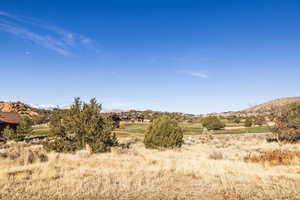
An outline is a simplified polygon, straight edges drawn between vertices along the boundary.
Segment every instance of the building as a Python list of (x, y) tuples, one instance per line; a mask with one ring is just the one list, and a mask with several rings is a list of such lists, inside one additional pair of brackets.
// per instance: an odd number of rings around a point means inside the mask
[(0, 132), (1, 132), (8, 126), (14, 129), (16, 129), (17, 125), (19, 125), (20, 121), (21, 121), (21, 117), (20, 116), (18, 113), (10, 112), (0, 112)]

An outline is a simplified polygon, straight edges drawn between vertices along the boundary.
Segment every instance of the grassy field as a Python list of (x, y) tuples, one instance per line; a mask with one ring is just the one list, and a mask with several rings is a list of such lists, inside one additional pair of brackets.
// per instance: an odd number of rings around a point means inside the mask
[[(133, 136), (143, 136), (147, 127), (150, 124), (142, 123), (138, 123), (131, 124), (133, 123), (130, 123), (122, 125), (121, 126), (116, 132), (119, 137)], [(241, 129), (225, 130), (211, 131), (212, 134), (233, 134), (254, 133), (263, 133), (270, 132), (270, 128), (265, 126), (261, 126), (263, 127), (240, 128)], [(203, 131), (203, 129), (200, 123), (185, 123), (187, 122), (179, 124), (183, 127), (184, 133), (184, 135), (201, 135)], [(232, 126), (235, 127), (237, 126)]]
[[(114, 148), (111, 152), (86, 156), (79, 154), (69, 154), (45, 153), (38, 145), (28, 146), (13, 146), (7, 150), (10, 155), (0, 154), (0, 200), (106, 200), (206, 200), (210, 199), (217, 200), (299, 200), (300, 170), (300, 144), (288, 144), (280, 146), (276, 143), (266, 143), (267, 134), (235, 134), (214, 136), (208, 140), (203, 140), (195, 136), (196, 143), (189, 145), (184, 145), (181, 149), (161, 150), (146, 149), (139, 140), (128, 149), (122, 150)], [(41, 160), (34, 160), (29, 152), (38, 152), (45, 157)]]
[(49, 128), (47, 127), (34, 127), (34, 129), (32, 133), (32, 135), (36, 136), (37, 135), (45, 136), (49, 134)]
[[(142, 141), (146, 129), (149, 124), (145, 123), (122, 123), (120, 128), (115, 130), (120, 142), (125, 142), (134, 138), (138, 138), (127, 150), (119, 147), (114, 147), (111, 152), (85, 155), (78, 153), (73, 154), (57, 153), (46, 153), (42, 146), (25, 143), (14, 144), (0, 153), (0, 200), (73, 200), (77, 199), (88, 200), (151, 200), (155, 199), (166, 200), (205, 200), (209, 199), (220, 200), (300, 200), (299, 188), (300, 182), (300, 144), (287, 144), (267, 143), (265, 139), (272, 136), (268, 127), (254, 127), (247, 129), (234, 126), (233, 130), (224, 130), (214, 131), (212, 135), (202, 134), (203, 129), (200, 123), (181, 123), (186, 139), (193, 142), (184, 144), (181, 149), (162, 150), (146, 149)], [(50, 129), (46, 126), (34, 127), (33, 135), (48, 135)]]
[[(123, 138), (126, 137), (143, 137), (144, 134), (149, 123), (125, 123), (127, 124), (122, 124), (120, 128), (116, 130), (115, 131), (115, 132), (118, 136)], [(270, 132), (270, 128), (265, 126), (260, 127), (242, 128), (241, 129), (225, 130), (211, 131), (212, 134), (233, 134), (254, 133), (263, 133)], [(200, 123), (189, 123), (185, 122), (180, 124), (183, 128), (184, 132), (184, 135), (201, 135), (203, 131), (203, 129)], [(33, 133), (34, 136), (39, 135), (48, 135), (49, 133), (49, 128), (47, 127), (35, 127)], [(231, 126), (231, 124), (227, 124), (227, 126), (236, 127), (238, 126)]]

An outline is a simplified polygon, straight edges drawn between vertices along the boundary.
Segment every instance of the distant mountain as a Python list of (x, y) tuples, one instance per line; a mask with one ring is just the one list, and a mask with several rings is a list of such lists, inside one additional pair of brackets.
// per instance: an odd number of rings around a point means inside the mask
[(44, 104), (28, 104), (30, 107), (38, 109), (48, 110), (61, 109), (65, 109), (69, 108), (69, 106), (61, 105)]
[(126, 111), (119, 109), (106, 108), (102, 108), (102, 113), (121, 113)]
[(242, 111), (242, 112), (249, 113), (262, 113), (271, 112), (274, 110), (290, 104), (295, 103), (300, 103), (300, 97), (286, 97), (288, 98), (283, 98), (277, 99), (261, 104), (251, 107)]

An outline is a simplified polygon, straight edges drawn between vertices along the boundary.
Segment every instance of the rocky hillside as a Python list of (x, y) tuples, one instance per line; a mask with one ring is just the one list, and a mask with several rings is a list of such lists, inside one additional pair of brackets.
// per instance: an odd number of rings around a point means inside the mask
[(22, 116), (26, 116), (31, 118), (33, 119), (38, 117), (39, 115), (38, 113), (34, 111), (31, 107), (23, 103), (19, 102), (0, 102), (0, 112), (14, 112), (18, 113)]
[(250, 113), (261, 113), (272, 112), (272, 110), (277, 109), (281, 107), (285, 106), (292, 103), (300, 103), (300, 97), (290, 97), (286, 98), (283, 98), (277, 99), (261, 104), (251, 107), (245, 110), (243, 110), (243, 112)]

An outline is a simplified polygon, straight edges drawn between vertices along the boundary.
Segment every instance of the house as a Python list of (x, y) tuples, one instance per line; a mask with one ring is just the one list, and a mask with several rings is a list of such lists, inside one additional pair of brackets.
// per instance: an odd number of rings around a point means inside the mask
[(19, 125), (20, 121), (21, 121), (21, 117), (20, 116), (18, 113), (10, 112), (0, 112), (0, 132), (1, 132), (8, 126), (14, 129), (16, 129), (17, 125)]

